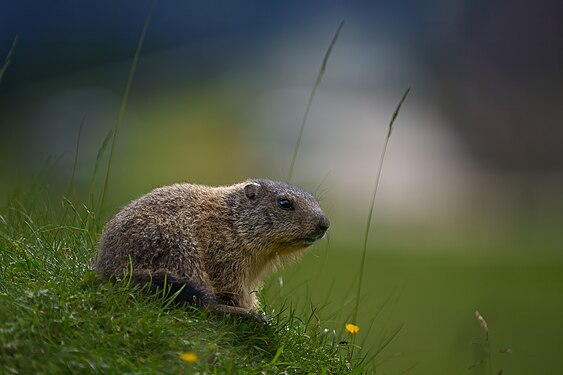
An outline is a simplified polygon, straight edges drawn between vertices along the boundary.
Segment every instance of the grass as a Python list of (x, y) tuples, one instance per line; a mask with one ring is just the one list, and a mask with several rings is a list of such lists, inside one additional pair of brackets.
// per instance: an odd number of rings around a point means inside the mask
[(381, 153), (375, 179), (374, 187), (369, 208), (366, 226), (364, 233), (364, 240), (362, 249), (362, 253), (360, 265), (358, 283), (356, 295), (356, 300), (353, 312), (352, 322), (357, 322), (357, 317), (359, 308), (362, 286), (364, 275), (368, 242), (377, 194), (387, 150), (390, 139), (394, 129), (395, 121), (400, 111), (402, 105), (410, 91), (409, 87), (404, 93), (399, 102), (393, 114), (389, 123), (388, 130)]
[[(38, 196), (16, 195), (0, 213), (0, 364), (6, 373), (59, 373), (63, 372), (116, 373), (179, 373), (195, 371), (217, 373), (357, 373), (362, 371), (361, 358), (350, 358), (349, 349), (333, 332), (324, 328), (314, 317), (316, 313), (301, 319), (288, 309), (271, 315), (269, 324), (211, 315), (204, 310), (170, 308), (165, 297), (147, 294), (124, 283), (100, 284), (90, 269), (97, 242), (97, 218), (87, 207), (65, 200), (62, 206), (53, 207), (44, 203), (37, 206)], [(185, 352), (194, 352), (200, 359), (194, 363), (184, 363), (179, 356)]]
[(289, 183), (292, 179), (295, 166), (301, 144), (301, 142), (307, 121), (314, 97), (325, 73), (327, 64), (335, 44), (344, 25), (344, 21), (341, 21), (335, 32), (335, 33), (325, 53), (318, 73), (309, 96), (304, 114), (300, 127), (299, 133), (295, 145), (286, 181)]
[(123, 121), (135, 73), (137, 67), (141, 52), (154, 9), (157, 0), (153, 0), (148, 11), (137, 45), (134, 56), (131, 63), (125, 88), (121, 100), (118, 117), (112, 132), (111, 143), (103, 188), (101, 195), (100, 202), (99, 211), (103, 212), (108, 186), (112, 162), (116, 143), (120, 128)]
[[(377, 168), (373, 193), (371, 199), (364, 237), (359, 273), (358, 284), (356, 288), (356, 298), (351, 321), (356, 324), (357, 321), (364, 275), (368, 241), (371, 228), (371, 224), (379, 185), (385, 157), (390, 139), (394, 129), (394, 125), (401, 108), (410, 91), (409, 87), (402, 96), (393, 114), (389, 123), (388, 130)], [(295, 145), (286, 181), (290, 182), (292, 178), (304, 131), (312, 104), (315, 95), (325, 73), (328, 61), (331, 55), (333, 49), (344, 25), (344, 21), (341, 21), (335, 32), (333, 37), (326, 51), (316, 78), (311, 91), (300, 127), (298, 136)]]
[(5, 59), (5, 60), (0, 69), (0, 82), (1, 82), (10, 64), (16, 49), (17, 44), (18, 40), (18, 36), (15, 36), (11, 46)]
[[(410, 87), (404, 93), (399, 102), (390, 120), (387, 133), (376, 173), (375, 183), (373, 192), (365, 231), (359, 272), (358, 283), (356, 289), (356, 297), (351, 322), (346, 325), (358, 328), (355, 324), (358, 320), (358, 312), (360, 305), (362, 286), (365, 268), (368, 242), (375, 203), (382, 170), (389, 142), (394, 129), (394, 124), (403, 103), (410, 92)], [(314, 97), (325, 73), (327, 64), (335, 44), (344, 25), (344, 21), (341, 21), (324, 55), (321, 65), (310, 94), (301, 124), (297, 140), (295, 144), (288, 174), (286, 181), (290, 182), (292, 177), (300, 147), (302, 138)], [(395, 332), (379, 346), (375, 353), (368, 362), (372, 362), (395, 337), (399, 333), (400, 329)], [(350, 357), (353, 357), (355, 348), (362, 348), (355, 344), (355, 335), (354, 333), (350, 347)], [(375, 318), (372, 320), (372, 324)]]

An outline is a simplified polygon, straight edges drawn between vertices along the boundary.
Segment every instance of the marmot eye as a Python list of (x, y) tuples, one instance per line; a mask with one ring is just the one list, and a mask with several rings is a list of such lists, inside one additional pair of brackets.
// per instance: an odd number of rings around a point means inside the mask
[(278, 204), (282, 209), (291, 210), (293, 209), (293, 203), (288, 199), (284, 198), (280, 198), (279, 200), (278, 198)]

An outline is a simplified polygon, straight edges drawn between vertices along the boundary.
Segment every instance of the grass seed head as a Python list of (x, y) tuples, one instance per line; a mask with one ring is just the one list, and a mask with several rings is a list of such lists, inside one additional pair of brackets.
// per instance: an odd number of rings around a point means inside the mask
[(486, 341), (488, 341), (489, 337), (489, 330), (487, 322), (483, 316), (482, 316), (478, 310), (476, 310), (475, 313), (475, 315), (479, 323), (481, 328), (484, 332), (485, 333)]

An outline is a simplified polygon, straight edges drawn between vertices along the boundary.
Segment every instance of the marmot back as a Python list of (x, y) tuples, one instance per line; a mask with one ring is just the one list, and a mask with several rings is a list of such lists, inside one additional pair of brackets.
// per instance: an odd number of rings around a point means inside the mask
[(131, 268), (133, 281), (142, 284), (151, 283), (153, 289), (162, 288), (166, 280), (173, 292), (180, 291), (176, 301), (206, 306), (212, 311), (248, 315), (257, 310), (257, 300), (253, 291), (260, 286), (267, 272), (279, 266), (285, 261), (295, 259), (309, 246), (324, 235), (329, 226), (329, 221), (312, 195), (296, 187), (284, 183), (261, 179), (223, 187), (212, 187), (190, 184), (179, 184), (158, 188), (134, 201), (125, 207), (108, 222), (101, 236), (98, 257), (94, 270), (105, 279), (122, 278)]

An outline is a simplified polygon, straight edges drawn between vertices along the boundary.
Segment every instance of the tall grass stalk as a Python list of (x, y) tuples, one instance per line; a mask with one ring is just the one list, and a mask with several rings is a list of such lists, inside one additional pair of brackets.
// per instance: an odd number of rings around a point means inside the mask
[(113, 130), (113, 136), (108, 159), (108, 163), (103, 188), (101, 194), (99, 210), (101, 215), (105, 202), (106, 194), (107, 192), (111, 166), (116, 142), (121, 124), (123, 120), (131, 88), (141, 51), (152, 16), (156, 0), (153, 0), (149, 8), (140, 37), (138, 41), (136, 49), (130, 68), (127, 81), (120, 105), (118, 117)]
[(374, 208), (382, 170), (390, 138), (394, 129), (394, 124), (402, 105), (410, 91), (410, 86), (404, 93), (391, 118), (389, 125), (387, 134), (381, 154), (376, 174), (374, 189), (372, 194), (370, 207), (364, 235), (364, 239), (360, 266), (358, 287), (357, 287), (355, 304), (352, 321), (355, 325), (357, 322), (357, 317), (359, 306), (364, 273), (367, 250), (367, 245), (369, 237)]
[[(489, 325), (481, 313), (477, 309), (474, 314), (484, 334), (484, 338), (471, 342), (474, 344), (480, 346), (482, 352), (484, 356), (479, 359), (474, 363), (467, 369), (472, 369), (487, 362), (488, 375), (491, 375), (495, 373), (502, 374), (504, 370), (500, 369), (497, 373), (493, 371), (493, 350), (491, 346)], [(508, 348), (500, 348), (495, 351), (502, 354), (508, 354), (512, 353), (512, 350)]]
[(302, 138), (304, 131), (305, 125), (307, 121), (311, 106), (317, 90), (324, 75), (329, 57), (342, 29), (344, 25), (344, 21), (341, 21), (331, 41), (322, 61), (321, 66), (315, 81), (307, 103), (306, 109), (300, 126), (300, 129), (293, 153), (291, 162), (288, 174), (286, 181), (290, 182), (293, 176), (294, 167), (296, 162)]
[(90, 180), (89, 194), (90, 206), (93, 210), (96, 206), (95, 201), (95, 195), (96, 182), (99, 170), (106, 150), (113, 136), (114, 130), (113, 128), (108, 131), (97, 153), (93, 171)]
[(9, 50), (5, 60), (4, 63), (0, 69), (0, 80), (1, 82), (3, 77), (5, 73), (5, 72), (10, 64), (16, 48), (18, 40), (18, 36), (16, 35)]
[(80, 144), (83, 128), (86, 118), (86, 116), (84, 116), (81, 121), (78, 132), (75, 150), (72, 173), (68, 191), (67, 193), (69, 197), (72, 195), (72, 191), (74, 187), (76, 170), (77, 167)]

